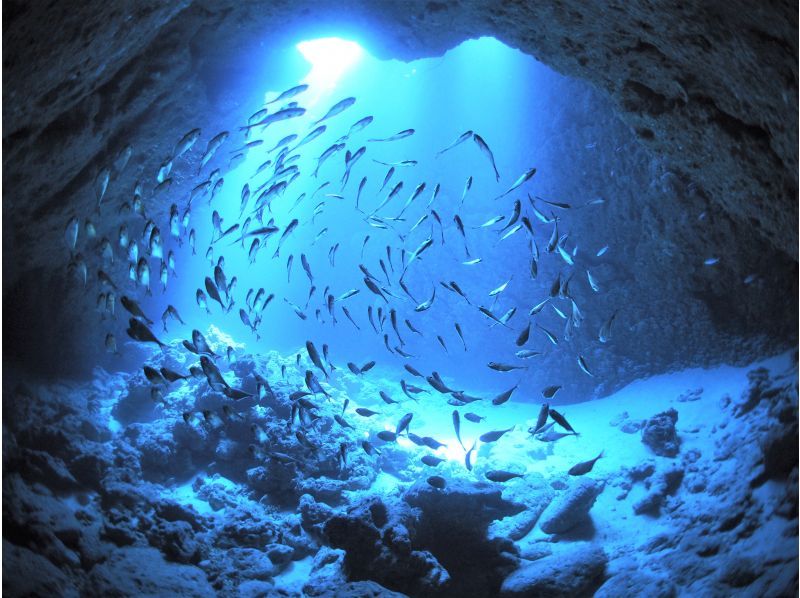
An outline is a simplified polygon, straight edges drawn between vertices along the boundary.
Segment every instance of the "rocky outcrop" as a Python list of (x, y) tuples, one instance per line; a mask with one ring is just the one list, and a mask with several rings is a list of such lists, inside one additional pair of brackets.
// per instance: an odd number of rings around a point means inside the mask
[(668, 457), (673, 457), (677, 455), (680, 449), (680, 439), (677, 434), (675, 426), (678, 420), (678, 412), (672, 408), (667, 411), (655, 415), (647, 420), (644, 424), (641, 431), (642, 442), (648, 446), (656, 455)]
[(545, 598), (567, 596), (589, 596), (603, 581), (608, 558), (600, 546), (584, 545), (567, 550), (563, 554), (548, 556), (523, 565), (504, 580), (499, 595), (503, 597), (524, 597), (535, 596)]
[(539, 525), (542, 531), (548, 534), (563, 534), (589, 521), (589, 512), (597, 497), (603, 490), (603, 485), (590, 478), (579, 478), (574, 481), (554, 499), (541, 515)]

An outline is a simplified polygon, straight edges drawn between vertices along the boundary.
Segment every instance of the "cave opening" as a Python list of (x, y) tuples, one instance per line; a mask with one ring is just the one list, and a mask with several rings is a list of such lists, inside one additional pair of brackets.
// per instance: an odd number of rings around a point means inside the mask
[[(796, 462), (774, 457), (797, 442), (797, 356), (785, 324), (797, 318), (782, 288), (796, 289), (796, 260), (714, 197), (702, 178), (659, 148), (671, 131), (650, 121), (701, 104), (684, 78), (669, 85), (679, 100), (633, 80), (619, 96), (553, 69), (494, 37), (463, 34), (436, 57), (418, 58), (398, 39), (385, 47), (351, 27), (302, 35), (282, 33), (251, 46), (252, 32), (233, 42), (204, 27), (188, 42), (170, 34), (155, 42), (145, 74), (128, 64), (97, 92), (101, 99), (55, 120), (42, 139), (64, 148), (83, 121), (96, 131), (116, 125), (65, 188), (77, 196), (53, 217), (59, 268), (21, 267), (3, 301), (14, 310), (4, 385), (5, 572), (38, 566), (43, 576), (14, 582), (12, 595), (82, 592), (88, 594), (489, 596), (622, 594), (724, 593), (740, 587), (771, 596), (796, 583)], [(126, 105), (152, 93), (155, 101), (115, 122), (121, 98)], [(584, 67), (592, 63), (584, 46), (567, 40), (568, 54)], [(171, 96), (157, 82), (178, 72), (185, 89)], [(742, 144), (753, 129), (733, 125)], [(639, 43), (637, 53), (658, 52), (656, 45)], [(448, 12), (445, 4), (428, 3), (428, 12)], [(50, 203), (35, 214), (46, 221)]]

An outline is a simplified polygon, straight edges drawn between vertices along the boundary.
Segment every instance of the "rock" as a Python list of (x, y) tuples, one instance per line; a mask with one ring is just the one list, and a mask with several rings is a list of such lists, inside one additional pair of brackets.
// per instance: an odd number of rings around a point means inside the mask
[(88, 577), (86, 591), (89, 595), (102, 596), (183, 596), (198, 598), (214, 597), (215, 594), (202, 571), (195, 567), (170, 563), (164, 560), (158, 550), (151, 548), (132, 547), (120, 549), (112, 553), (108, 560), (95, 566)]
[(323, 596), (334, 589), (343, 585), (347, 582), (347, 575), (345, 569), (345, 558), (346, 554), (344, 550), (333, 549), (323, 546), (313, 558), (311, 570), (308, 581), (303, 587), (303, 594), (310, 596)]
[(520, 540), (528, 534), (534, 527), (546, 505), (544, 503), (539, 511), (528, 509), (516, 515), (510, 516), (494, 522), (490, 526), (488, 532), (490, 538), (507, 538), (514, 541)]
[(594, 598), (617, 598), (625, 596), (639, 596), (651, 598), (672, 598), (677, 594), (674, 584), (667, 578), (636, 570), (630, 570), (617, 573), (607, 580), (594, 594)]
[(166, 558), (170, 561), (187, 564), (198, 564), (203, 558), (202, 546), (198, 541), (192, 527), (187, 521), (177, 521), (159, 521), (155, 527), (148, 531), (147, 536), (151, 545), (160, 549)]
[(241, 579), (253, 579), (265, 581), (271, 581), (281, 568), (275, 565), (262, 550), (254, 548), (233, 548), (228, 550), (226, 556), (231, 559), (233, 568), (237, 577)]
[(680, 442), (675, 429), (675, 425), (678, 419), (678, 412), (671, 408), (652, 417), (646, 421), (642, 429), (642, 442), (648, 446), (656, 455), (668, 457), (674, 457), (679, 453)]
[(602, 583), (608, 558), (601, 548), (590, 545), (582, 545), (523, 565), (504, 580), (500, 592), (501, 597), (533, 597), (542, 598), (570, 596), (590, 596), (597, 587)]
[(641, 429), (644, 424), (644, 422), (640, 420), (628, 420), (621, 425), (620, 428), (621, 431), (627, 434), (632, 434), (637, 432)]
[(770, 479), (786, 479), (792, 471), (798, 467), (798, 457), (796, 449), (799, 441), (797, 421), (788, 424), (772, 426), (760, 443), (763, 459), (763, 477)]
[(52, 596), (77, 597), (82, 595), (66, 574), (44, 557), (29, 550), (4, 540), (2, 553), (3, 557), (3, 593), (10, 596)]
[(67, 491), (79, 489), (80, 485), (73, 476), (63, 461), (47, 452), (22, 449), (12, 462), (9, 469), (22, 472), (25, 478), (32, 482), (38, 482), (58, 491)]
[(559, 494), (555, 498), (543, 512), (540, 519), (540, 529), (547, 534), (561, 534), (567, 532), (588, 520), (589, 512), (597, 497), (603, 491), (603, 486), (590, 478), (578, 478), (572, 482), (568, 489)]
[(763, 573), (763, 564), (759, 562), (755, 559), (743, 556), (735, 556), (731, 555), (724, 561), (724, 565), (719, 572), (719, 579), (726, 585), (732, 588), (742, 588), (751, 584)]
[(306, 532), (313, 537), (319, 539), (321, 536), (324, 523), (333, 516), (334, 512), (328, 505), (322, 502), (317, 502), (311, 495), (305, 494), (300, 497), (298, 508), (301, 516), (301, 525)]
[(274, 595), (274, 583), (258, 580), (247, 580), (238, 585), (238, 594), (239, 598), (268, 598)]
[(763, 397), (764, 391), (768, 388), (770, 378), (768, 369), (762, 367), (752, 370), (747, 374), (748, 382), (748, 387), (742, 394), (739, 402), (734, 409), (734, 415), (740, 417), (748, 413), (752, 410), (759, 404)]
[(373, 581), (356, 581), (342, 584), (342, 585), (331, 589), (330, 593), (324, 594), (333, 598), (407, 598), (405, 594), (398, 593), (390, 590)]
[(652, 484), (649, 493), (642, 498), (633, 505), (634, 513), (639, 514), (647, 513), (656, 515), (668, 495), (674, 493), (680, 485), (683, 478), (684, 472), (682, 468), (676, 467), (672, 467), (658, 475)]

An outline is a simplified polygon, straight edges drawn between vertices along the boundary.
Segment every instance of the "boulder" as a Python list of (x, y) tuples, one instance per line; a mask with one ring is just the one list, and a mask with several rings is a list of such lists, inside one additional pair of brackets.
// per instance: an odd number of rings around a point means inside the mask
[(499, 595), (504, 598), (518, 597), (557, 598), (568, 596), (589, 596), (603, 581), (608, 558), (601, 548), (591, 545), (579, 545), (574, 548), (524, 564), (504, 579)]
[(544, 511), (540, 518), (540, 529), (547, 534), (561, 534), (569, 531), (588, 520), (589, 512), (597, 497), (603, 491), (603, 486), (590, 478), (578, 478), (564, 491), (557, 496)]
[(656, 455), (667, 457), (674, 457), (678, 454), (680, 446), (680, 440), (676, 433), (675, 426), (678, 419), (678, 412), (674, 409), (670, 408), (669, 410), (655, 415), (647, 420), (642, 428), (642, 442), (648, 446)]
[(617, 573), (605, 582), (594, 595), (594, 598), (617, 598), (625, 596), (645, 596), (649, 598), (672, 598), (677, 594), (674, 584), (667, 578), (636, 570), (630, 570)]
[(102, 596), (137, 596), (141, 597), (176, 596), (196, 598), (214, 597), (215, 595), (202, 570), (192, 566), (168, 563), (155, 548), (131, 547), (117, 550), (103, 563), (96, 565), (91, 571), (84, 590), (85, 595)]

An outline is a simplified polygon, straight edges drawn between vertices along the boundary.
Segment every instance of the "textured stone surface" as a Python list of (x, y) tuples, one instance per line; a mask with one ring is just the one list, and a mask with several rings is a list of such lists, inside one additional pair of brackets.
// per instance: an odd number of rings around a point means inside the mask
[(172, 564), (165, 561), (158, 550), (150, 548), (138, 548), (134, 547), (120, 550), (110, 555), (109, 559), (92, 570), (87, 583), (87, 591), (92, 595), (117, 596), (150, 596), (177, 595), (197, 598), (215, 595), (201, 570), (191, 566)]
[(673, 457), (677, 455), (680, 449), (680, 440), (675, 429), (675, 425), (678, 420), (678, 412), (672, 408), (667, 411), (655, 415), (647, 420), (642, 428), (642, 442), (648, 446), (656, 455), (667, 457)]
[(542, 531), (549, 534), (559, 534), (567, 532), (587, 521), (589, 517), (589, 512), (597, 497), (603, 491), (603, 486), (590, 478), (578, 478), (565, 490), (554, 499), (541, 515), (539, 524)]
[(608, 558), (601, 547), (590, 545), (580, 545), (560, 552), (556, 555), (548, 556), (523, 565), (504, 580), (499, 594), (504, 597), (532, 597), (553, 598), (565, 596), (585, 596), (592, 595), (593, 590), (602, 583)]

